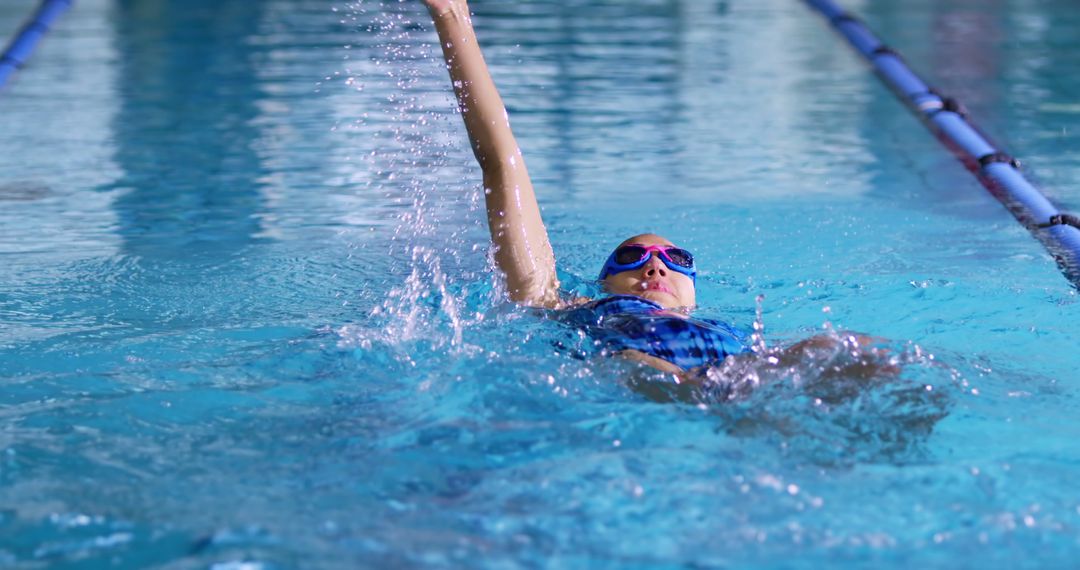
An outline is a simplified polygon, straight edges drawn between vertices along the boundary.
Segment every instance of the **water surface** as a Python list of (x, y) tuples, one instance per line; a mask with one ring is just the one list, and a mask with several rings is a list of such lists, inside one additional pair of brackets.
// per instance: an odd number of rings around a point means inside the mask
[[(0, 99), (8, 124), (0, 147), (0, 561), (13, 566), (252, 567), (614, 567), (971, 566), (1046, 567), (1069, 565), (1076, 551), (1080, 504), (1074, 492), (1078, 298), (1040, 245), (938, 145), (814, 13), (795, 1), (473, 2), (476, 26), (536, 184), (564, 283), (585, 292), (608, 250), (633, 232), (658, 231), (695, 252), (700, 264), (699, 312), (750, 326), (759, 294), (766, 339), (774, 347), (829, 330), (858, 330), (880, 337), (904, 372), (872, 382), (823, 381), (844, 355), (824, 355), (791, 373), (761, 366), (735, 371), (772, 380), (736, 403), (659, 404), (628, 388), (629, 364), (605, 358), (577, 359), (554, 348), (574, 332), (502, 302), (489, 266), (479, 182), (429, 24), (418, 2), (83, 1), (64, 17)], [(966, 101), (976, 121), (1019, 157), (1046, 193), (1067, 209), (1080, 210), (1076, 57), (1080, 13), (1065, 0), (1036, 2), (850, 3), (931, 82)], [(0, 7), (0, 31), (16, 30), (32, 2)]]

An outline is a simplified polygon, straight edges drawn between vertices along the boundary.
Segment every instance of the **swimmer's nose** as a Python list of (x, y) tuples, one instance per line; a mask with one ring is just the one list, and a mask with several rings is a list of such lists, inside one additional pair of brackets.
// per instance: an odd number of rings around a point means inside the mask
[(649, 277), (658, 276), (663, 277), (667, 277), (667, 268), (659, 258), (658, 254), (653, 253), (644, 266), (645, 270), (644, 274)]

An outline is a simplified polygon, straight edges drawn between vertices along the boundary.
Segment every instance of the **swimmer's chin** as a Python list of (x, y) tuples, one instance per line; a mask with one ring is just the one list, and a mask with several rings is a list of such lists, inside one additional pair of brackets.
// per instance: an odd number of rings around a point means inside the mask
[(685, 306), (674, 292), (660, 289), (651, 289), (642, 291), (636, 291), (631, 294), (657, 303), (667, 309), (673, 309), (684, 308)]

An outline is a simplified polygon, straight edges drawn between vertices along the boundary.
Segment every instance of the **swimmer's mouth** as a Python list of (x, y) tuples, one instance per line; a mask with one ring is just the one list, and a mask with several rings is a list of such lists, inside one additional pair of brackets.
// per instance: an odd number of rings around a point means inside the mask
[(647, 291), (658, 291), (667, 293), (672, 294), (673, 292), (670, 288), (662, 283), (657, 281), (651, 282), (643, 282), (641, 285), (642, 290)]

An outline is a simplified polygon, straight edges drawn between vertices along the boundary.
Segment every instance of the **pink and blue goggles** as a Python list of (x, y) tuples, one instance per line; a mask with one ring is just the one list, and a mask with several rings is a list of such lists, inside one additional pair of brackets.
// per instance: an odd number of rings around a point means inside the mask
[(603, 280), (609, 275), (640, 268), (646, 263), (653, 253), (657, 254), (666, 267), (674, 271), (688, 276), (696, 283), (696, 270), (693, 257), (691, 253), (683, 249), (671, 246), (648, 245), (638, 244), (628, 244), (615, 249), (607, 259), (599, 276), (599, 280)]

